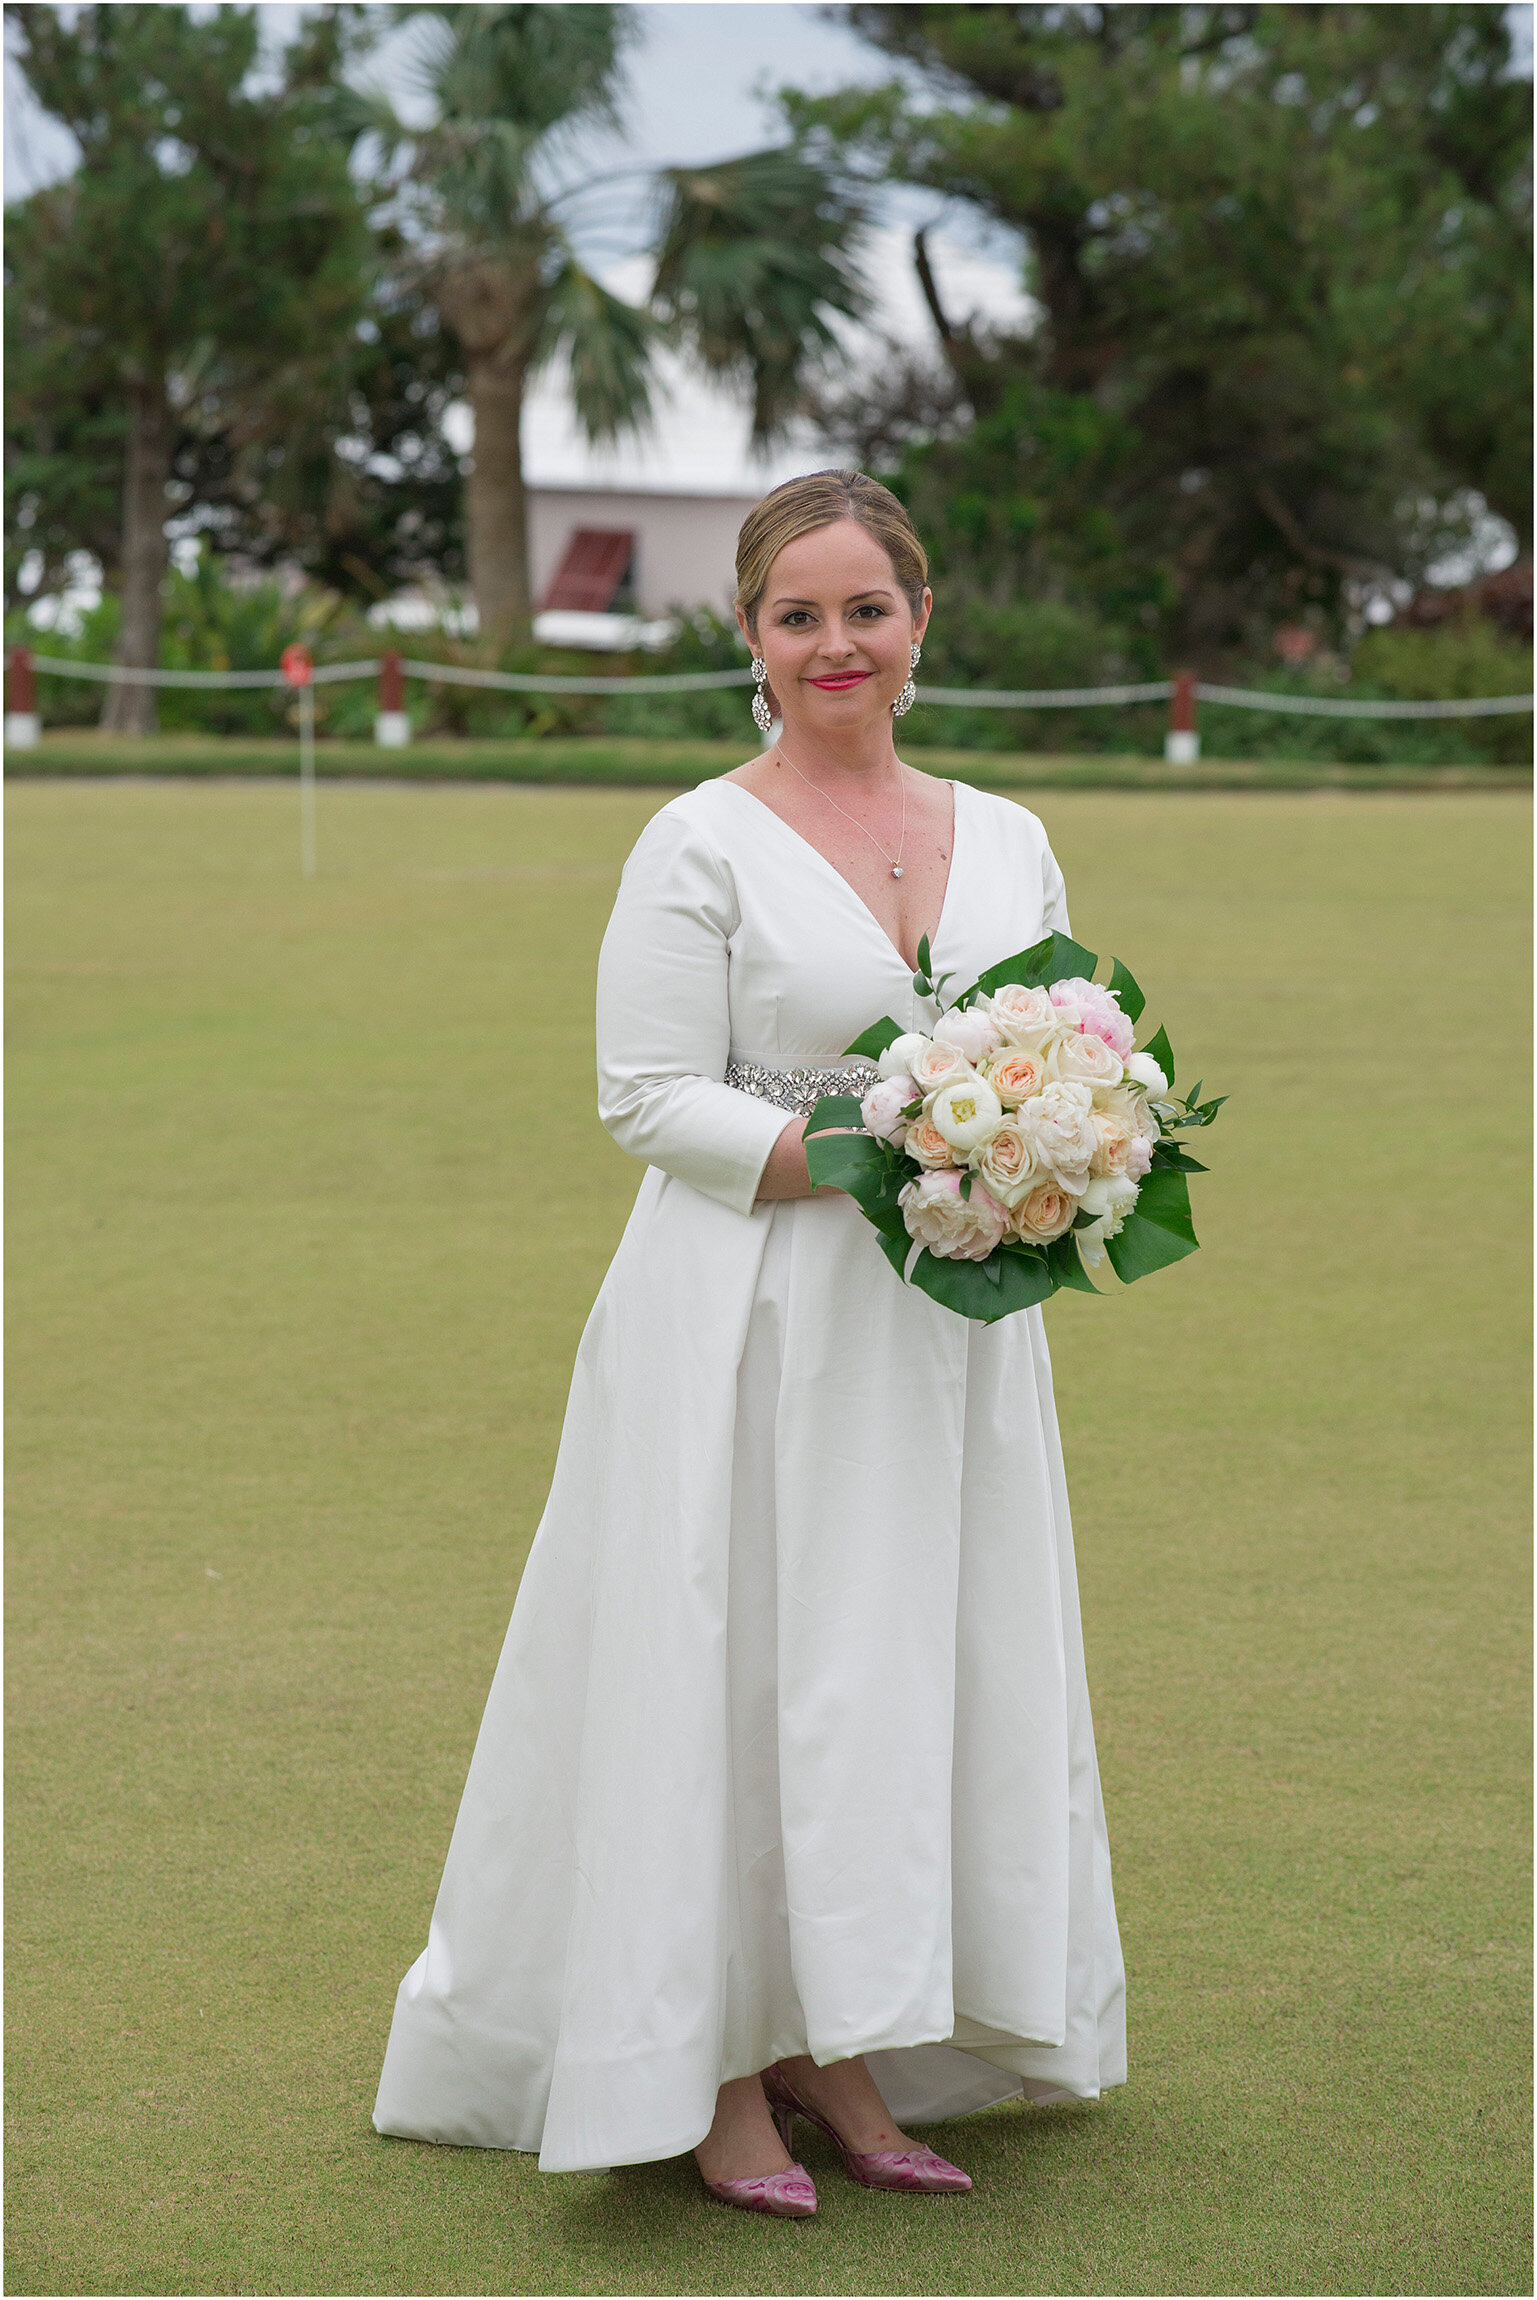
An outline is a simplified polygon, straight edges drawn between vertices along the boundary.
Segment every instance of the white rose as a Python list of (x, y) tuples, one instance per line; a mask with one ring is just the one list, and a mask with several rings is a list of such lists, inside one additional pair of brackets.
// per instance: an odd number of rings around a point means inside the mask
[(1095, 1091), (1096, 1109), (1120, 1119), (1133, 1134), (1155, 1142), (1160, 1132), (1159, 1122), (1142, 1092), (1128, 1083), (1119, 1088), (1108, 1091)]
[(910, 1073), (912, 1058), (930, 1042), (923, 1034), (910, 1032), (900, 1035), (879, 1056), (877, 1066), (880, 1074), (884, 1079), (902, 1076)]
[(866, 1130), (876, 1138), (901, 1146), (907, 1129), (901, 1115), (905, 1108), (919, 1100), (916, 1087), (910, 1077), (905, 1075), (883, 1078), (870, 1088), (861, 1102), (861, 1114)]
[(1078, 1080), (1097, 1088), (1109, 1088), (1121, 1084), (1124, 1073), (1120, 1059), (1104, 1041), (1091, 1034), (1073, 1031), (1055, 1041), (1047, 1052), (1047, 1077), (1065, 1080)]
[(932, 1035), (935, 1042), (955, 1047), (971, 1064), (975, 1064), (1000, 1044), (1001, 1032), (989, 1014), (978, 1005), (964, 1011), (953, 1010), (944, 1015), (936, 1026)]
[(1037, 1162), (1076, 1196), (1081, 1194), (1087, 1182), (1090, 1162), (1097, 1147), (1091, 1089), (1079, 1081), (1052, 1081), (1035, 1097), (1019, 1106), (1016, 1117), (1036, 1156)]
[(961, 1197), (959, 1173), (930, 1172), (905, 1186), (898, 1197), (909, 1234), (938, 1258), (984, 1259), (1003, 1238), (1008, 1224), (1008, 1213), (980, 1183), (973, 1181), (968, 1197)]
[(1013, 1045), (1034, 1049), (1059, 1027), (1059, 1017), (1047, 989), (1013, 984), (1000, 986), (988, 1000), (989, 1011), (1003, 1038)]
[(935, 1097), (928, 1114), (958, 1157), (964, 1158), (992, 1137), (1002, 1123), (1003, 1109), (999, 1097), (987, 1083), (973, 1074), (964, 1081), (944, 1087)]
[(980, 1174), (993, 1196), (1012, 1210), (1031, 1191), (1040, 1178), (1032, 1146), (1016, 1122), (1006, 1118), (989, 1140), (971, 1154), (970, 1163), (974, 1171)]
[(927, 1098), (949, 1084), (963, 1082), (973, 1077), (971, 1066), (956, 1047), (925, 1041), (909, 1059), (908, 1068), (922, 1094)]
[(1155, 1101), (1169, 1095), (1169, 1082), (1156, 1060), (1144, 1052), (1134, 1052), (1126, 1059), (1125, 1068), (1130, 1077), (1140, 1085), (1149, 1099)]

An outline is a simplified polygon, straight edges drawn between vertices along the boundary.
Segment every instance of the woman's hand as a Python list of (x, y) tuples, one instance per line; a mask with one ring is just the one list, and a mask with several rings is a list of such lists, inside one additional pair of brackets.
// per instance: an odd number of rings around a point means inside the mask
[(755, 1202), (759, 1204), (808, 1198), (814, 1194), (809, 1175), (803, 1138), (807, 1120), (795, 1117), (786, 1125), (773, 1146), (759, 1182)]

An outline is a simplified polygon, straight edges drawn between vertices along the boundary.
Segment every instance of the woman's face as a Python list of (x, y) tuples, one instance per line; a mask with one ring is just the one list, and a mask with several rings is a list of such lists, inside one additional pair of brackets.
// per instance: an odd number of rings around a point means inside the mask
[(759, 608), (755, 635), (740, 617), (744, 634), (766, 661), (769, 682), (782, 710), (793, 719), (836, 734), (885, 717), (910, 673), (910, 649), (926, 627), (932, 598), (926, 589), (915, 619), (884, 548), (855, 520), (844, 519), (795, 539), (775, 557)]

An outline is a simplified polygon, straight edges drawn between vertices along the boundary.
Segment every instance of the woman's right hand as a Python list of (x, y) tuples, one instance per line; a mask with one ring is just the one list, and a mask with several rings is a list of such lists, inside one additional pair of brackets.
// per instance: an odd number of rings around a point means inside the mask
[(755, 1204), (810, 1198), (814, 1193), (809, 1175), (804, 1144), (805, 1119), (795, 1117), (784, 1128), (773, 1145), (759, 1181)]

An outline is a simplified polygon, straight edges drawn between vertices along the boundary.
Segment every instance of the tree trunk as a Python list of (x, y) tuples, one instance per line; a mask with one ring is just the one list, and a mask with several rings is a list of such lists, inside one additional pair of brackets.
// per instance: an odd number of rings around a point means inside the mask
[(526, 491), (521, 461), (520, 423), (527, 368), (492, 357), (468, 362), (469, 393), (475, 421), (474, 457), (466, 488), (468, 563), (482, 638), (494, 644), (528, 636), (532, 618)]
[[(131, 387), (124, 491), (120, 637), (113, 659), (127, 667), (149, 669), (157, 666), (162, 612), (162, 587), (169, 555), (165, 533), (166, 489), (170, 474), (174, 424), (163, 377), (153, 377)], [(153, 734), (158, 723), (155, 688), (115, 683), (109, 685), (100, 724), (103, 731), (125, 734)]]

